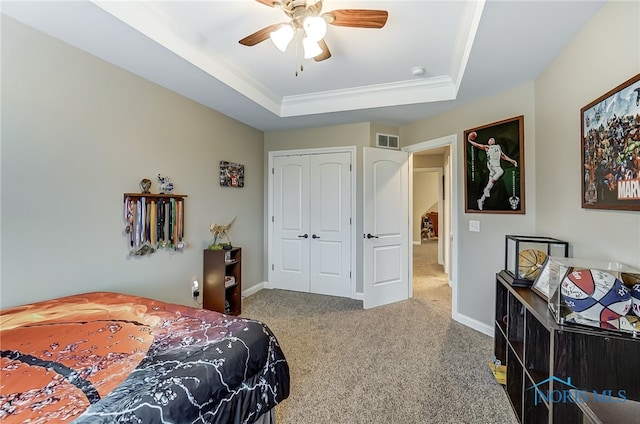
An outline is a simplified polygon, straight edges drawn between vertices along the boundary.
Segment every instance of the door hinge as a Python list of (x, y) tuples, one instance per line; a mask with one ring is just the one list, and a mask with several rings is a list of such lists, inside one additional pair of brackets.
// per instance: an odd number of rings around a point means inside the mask
[(274, 269), (274, 264), (272, 264), (272, 272)]
[(352, 277), (352, 273), (350, 270), (349, 275), (350, 280)]
[(274, 174), (274, 168), (272, 168), (272, 174)]
[(274, 221), (274, 216), (272, 216), (272, 224)]
[(349, 169), (351, 173), (352, 171), (352, 164), (349, 164)]

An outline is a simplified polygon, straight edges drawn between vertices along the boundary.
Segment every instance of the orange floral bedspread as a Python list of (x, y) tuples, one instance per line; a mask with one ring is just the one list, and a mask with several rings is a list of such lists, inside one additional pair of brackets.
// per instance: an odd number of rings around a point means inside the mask
[(289, 395), (289, 368), (276, 338), (265, 324), (257, 321), (231, 317), (214, 312), (139, 297), (107, 292), (95, 292), (36, 303), (3, 310), (0, 316), (0, 419), (3, 423), (102, 422), (106, 423), (121, 422), (154, 423), (166, 422), (213, 423), (252, 422)]

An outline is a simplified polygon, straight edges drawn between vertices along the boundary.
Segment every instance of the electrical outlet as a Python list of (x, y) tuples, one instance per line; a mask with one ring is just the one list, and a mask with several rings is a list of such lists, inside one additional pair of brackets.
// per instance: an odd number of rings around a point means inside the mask
[(191, 287), (193, 299), (197, 299), (200, 295), (199, 288), (199, 284), (197, 280), (194, 280), (192, 284), (192, 289)]

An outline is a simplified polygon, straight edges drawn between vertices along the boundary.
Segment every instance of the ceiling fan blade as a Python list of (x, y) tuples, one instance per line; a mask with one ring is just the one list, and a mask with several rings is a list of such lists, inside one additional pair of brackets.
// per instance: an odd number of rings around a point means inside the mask
[(274, 7), (274, 0), (255, 0), (258, 1), (260, 3), (261, 3), (270, 7)]
[(319, 45), (322, 49), (322, 53), (321, 53), (313, 58), (315, 62), (319, 62), (327, 59), (331, 57), (331, 53), (324, 39), (323, 39), (318, 42)]
[(248, 46), (253, 46), (269, 38), (272, 31), (276, 30), (280, 23), (274, 24), (264, 28), (240, 40), (239, 43)]
[(386, 24), (388, 16), (388, 12), (384, 10), (349, 9), (339, 9), (323, 14), (323, 15), (329, 24), (340, 26), (366, 28), (382, 28)]

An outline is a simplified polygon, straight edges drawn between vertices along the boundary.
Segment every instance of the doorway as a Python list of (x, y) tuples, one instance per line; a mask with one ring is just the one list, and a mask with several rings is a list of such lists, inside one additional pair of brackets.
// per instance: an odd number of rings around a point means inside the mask
[[(413, 169), (436, 168), (442, 167), (442, 178), (439, 182), (442, 188), (438, 208), (438, 236), (430, 240), (423, 246), (422, 242), (418, 243), (410, 243), (411, 251), (409, 255), (413, 296), (430, 298), (429, 291), (440, 300), (450, 300), (445, 310), (455, 319), (457, 315), (457, 244), (458, 188), (457, 167), (458, 159), (457, 136), (456, 134), (415, 144), (402, 149), (412, 154)], [(412, 195), (410, 209), (412, 222), (416, 221), (415, 212), (413, 206), (414, 200)], [(410, 190), (413, 191), (415, 173), (411, 172)], [(428, 156), (440, 156), (436, 159)]]
[(443, 241), (446, 237), (442, 229), (450, 218), (443, 214), (444, 203), (448, 201), (444, 186), (446, 182), (443, 171), (445, 163), (445, 158), (449, 158), (449, 147), (443, 147), (415, 153), (413, 158), (413, 277), (414, 297), (420, 300), (434, 310), (447, 316), (451, 316), (451, 289), (447, 272), (445, 270), (443, 256)]

